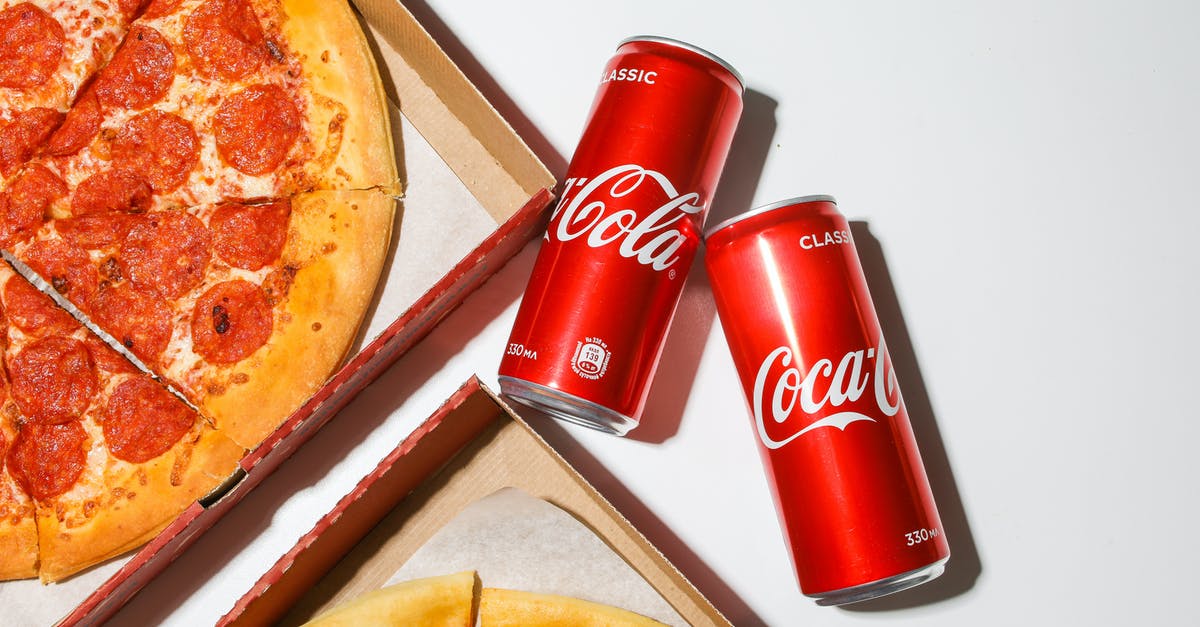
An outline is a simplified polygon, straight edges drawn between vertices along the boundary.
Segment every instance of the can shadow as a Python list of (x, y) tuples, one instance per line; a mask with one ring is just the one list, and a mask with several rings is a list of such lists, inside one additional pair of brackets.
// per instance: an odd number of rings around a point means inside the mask
[(950, 547), (951, 556), (941, 577), (921, 586), (878, 599), (845, 606), (840, 609), (856, 612), (882, 612), (932, 604), (963, 594), (972, 588), (983, 570), (970, 526), (928, 394), (880, 242), (872, 235), (867, 222), (853, 221), (849, 225), (889, 350), (911, 422)]
[[(704, 254), (702, 247), (691, 269), (664, 346), (655, 377), (650, 389), (641, 424), (629, 433), (628, 438), (649, 443), (663, 443), (678, 432), (687, 403), (715, 317), (715, 305), (707, 275), (703, 268)], [(723, 173), (705, 224), (712, 225), (751, 209), (754, 198), (777, 127), (775, 115), (778, 103), (766, 94), (750, 89), (745, 92), (743, 99), (743, 113), (732, 143)]]
[(566, 173), (567, 160), (507, 94), (478, 60), (430, 6), (425, 0), (405, 0), (404, 6), (452, 59), (458, 67), (518, 134), (560, 182)]
[(562, 423), (534, 409), (521, 406), (520, 415), (544, 439), (650, 541), (732, 624), (741, 627), (765, 627), (765, 621), (697, 555), (691, 551), (667, 525), (631, 492), (587, 450), (577, 442)]

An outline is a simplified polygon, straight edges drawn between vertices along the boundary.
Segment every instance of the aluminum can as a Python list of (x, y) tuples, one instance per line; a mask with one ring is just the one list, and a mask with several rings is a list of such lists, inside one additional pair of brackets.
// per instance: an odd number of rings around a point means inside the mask
[(563, 420), (622, 435), (639, 423), (652, 377), (701, 236), (703, 223), (741, 113), (744, 85), (739, 74), (716, 56), (689, 44), (661, 37), (636, 37), (623, 41), (605, 68), (586, 126), (570, 165), (523, 298), (498, 373), (503, 394)]
[(747, 399), (755, 433), (802, 592), (822, 605), (839, 605), (878, 597), (929, 581), (942, 573), (949, 549), (847, 221), (829, 196), (808, 196), (767, 205), (721, 223), (706, 232), (706, 264), (720, 320)]

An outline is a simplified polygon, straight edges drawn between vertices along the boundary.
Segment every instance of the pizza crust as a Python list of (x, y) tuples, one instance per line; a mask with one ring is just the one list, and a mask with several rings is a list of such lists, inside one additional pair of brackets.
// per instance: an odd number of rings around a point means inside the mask
[(308, 128), (319, 153), (326, 148), (309, 166), (317, 189), (360, 189), (377, 188), (389, 193), (398, 193), (400, 187), (388, 113), (388, 104), (375, 60), (356, 15), (345, 0), (283, 0), (283, 9), (287, 17), (282, 27), (287, 43), (300, 62), (306, 81)]
[(38, 552), (37, 535), (32, 503), (25, 498), (25, 502), (14, 502), (14, 494), (2, 494), (7, 489), (18, 490), (6, 471), (0, 477), (0, 483), (5, 483), (0, 488), (0, 510), (7, 514), (0, 521), (0, 581), (33, 577), (37, 575)]
[(389, 246), (396, 199), (376, 190), (312, 192), (294, 197), (283, 264), (298, 268), (282, 312), (276, 312), (274, 332), (266, 344), (240, 363), (210, 374), (197, 391), (202, 397), (194, 400), (228, 437), (248, 448), (254, 448), (319, 388), (347, 354), (376, 289)]
[(340, 606), (305, 624), (305, 627), (357, 627), (379, 625), (417, 625), (431, 627), (469, 627), (472, 623), (476, 578), (473, 570), (459, 573), (413, 580), (379, 589)]
[(8, 447), (16, 437), (16, 427), (13, 418), (18, 412), (8, 393), (8, 381), (0, 370), (0, 397), (5, 399), (0, 405), (0, 581), (37, 576), (38, 549), (37, 544), (37, 533), (34, 515), (34, 504), (15, 481), (4, 464)]
[(572, 597), (495, 588), (483, 588), (479, 603), (479, 622), (481, 627), (656, 627), (664, 624), (627, 610)]
[[(101, 484), (81, 483), (66, 494), (38, 505), (38, 531), (41, 552), (40, 577), (44, 583), (58, 581), (88, 567), (142, 545), (165, 527), (189, 506), (222, 482), (232, 473), (246, 451), (199, 420), (193, 431), (165, 453), (143, 464), (129, 464), (107, 455)], [(84, 513), (87, 508), (94, 508), (90, 517)]]

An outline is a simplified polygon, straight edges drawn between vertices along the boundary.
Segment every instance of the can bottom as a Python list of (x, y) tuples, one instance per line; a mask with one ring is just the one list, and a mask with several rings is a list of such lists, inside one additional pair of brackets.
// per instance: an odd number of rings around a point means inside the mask
[(505, 396), (545, 413), (556, 419), (617, 435), (622, 436), (638, 425), (638, 421), (588, 400), (538, 384), (512, 377), (498, 376), (501, 391)]
[(823, 593), (806, 595), (814, 599), (819, 606), (842, 605), (864, 601), (888, 595), (923, 584), (936, 578), (943, 573), (948, 556), (932, 564), (877, 581)]

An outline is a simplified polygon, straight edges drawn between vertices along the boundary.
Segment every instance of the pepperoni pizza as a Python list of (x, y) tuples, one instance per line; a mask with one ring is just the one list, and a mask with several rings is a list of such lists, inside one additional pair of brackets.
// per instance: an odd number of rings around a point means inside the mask
[[(143, 543), (193, 501), (222, 482), (245, 451), (254, 447), (317, 389), (345, 356), (373, 294), (388, 247), (398, 181), (382, 84), (358, 22), (344, 0), (0, 0), (0, 246), (24, 277), (0, 262), (0, 331), (4, 365), (0, 384), (0, 579), (35, 576), (52, 582)], [(55, 292), (75, 306), (68, 313), (43, 292)]]

